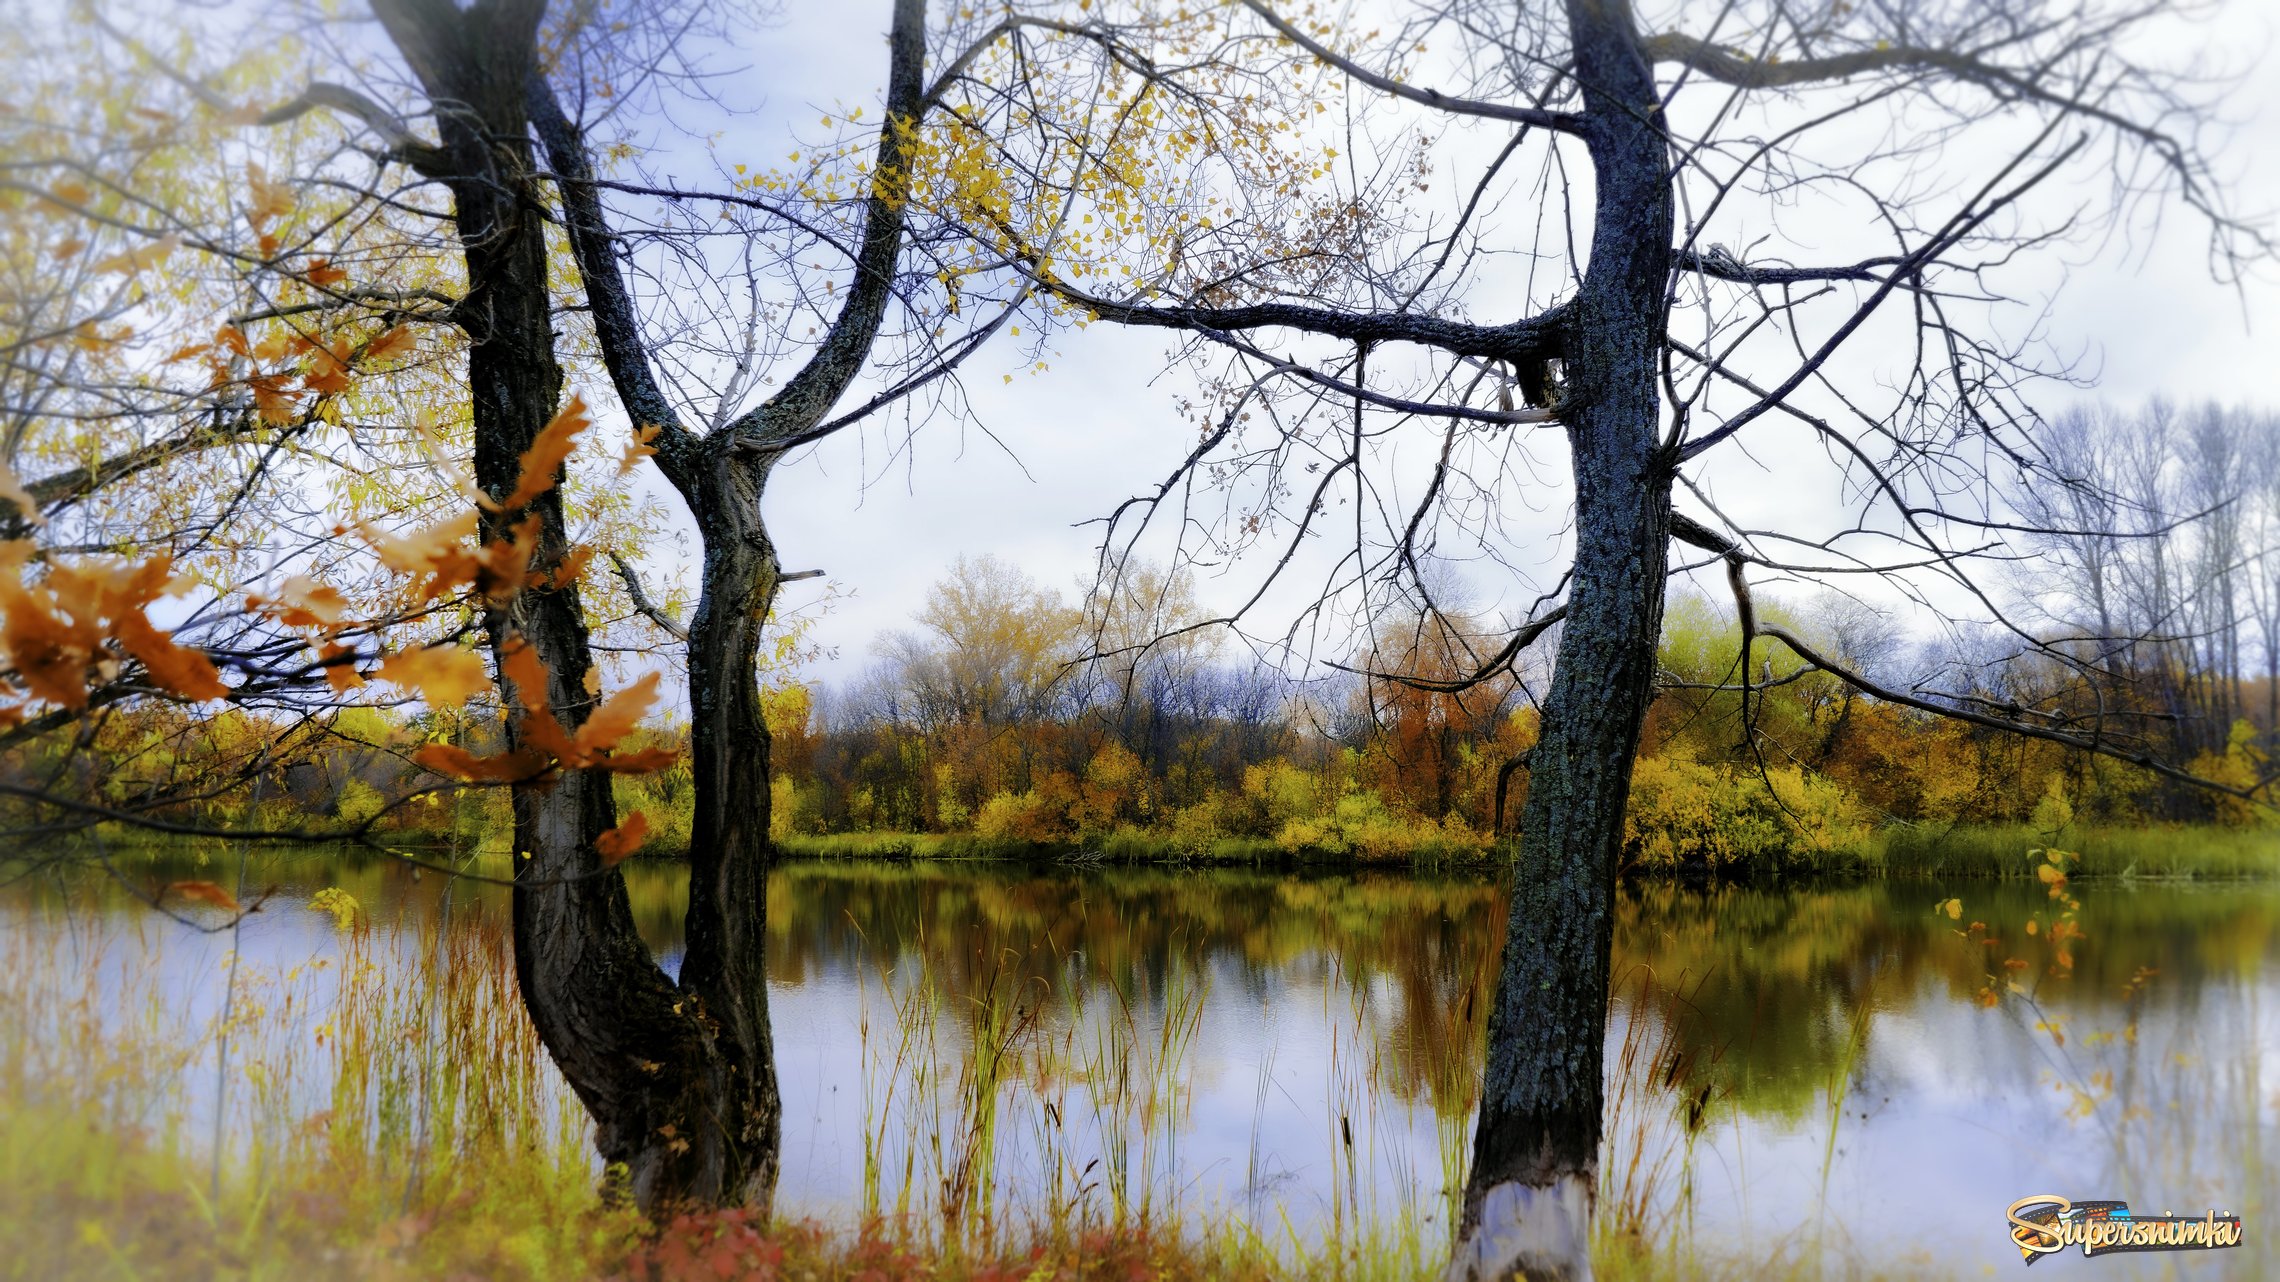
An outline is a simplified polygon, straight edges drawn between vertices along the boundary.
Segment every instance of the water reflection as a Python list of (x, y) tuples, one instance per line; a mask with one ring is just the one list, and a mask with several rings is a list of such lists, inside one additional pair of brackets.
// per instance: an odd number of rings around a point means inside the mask
[[(1486, 880), (966, 865), (797, 863), (770, 880), (770, 981), (785, 1106), (784, 1209), (836, 1216), (898, 1207), (972, 1226), (1078, 1204), (1094, 1212), (1232, 1214), (1310, 1234), (1392, 1224), (1434, 1239), (1462, 1167), (1504, 895)], [(1686, 1228), (1710, 1250), (1945, 1274), (2017, 1267), (2003, 1236), (2002, 1207), (2029, 1192), (2123, 1198), (2149, 1210), (2238, 1210), (2249, 1216), (2249, 1246), (2209, 1258), (2117, 1257), (2096, 1265), (2105, 1276), (2261, 1276), (2261, 1193), (2275, 1166), (2274, 1025), (2262, 1012), (2279, 976), (2272, 930), (2280, 896), (2273, 886), (2092, 885), (2078, 888), (2087, 937), (2068, 976), (2048, 974), (2047, 942), (2021, 933), (2043, 901), (2038, 884), (1890, 884), (1780, 888), (1627, 887), (1621, 899), (1615, 962), (1623, 981), (1608, 1047), (1621, 1103), (1609, 1126), (1607, 1206), (1657, 1237)], [(242, 934), (250, 963), (287, 968), (336, 948), (326, 917), (296, 908), (321, 885), (347, 889), (395, 936), (471, 928), (504, 912), (498, 892), (387, 864), (311, 856), (264, 860), (253, 877), (279, 891)], [(98, 902), (113, 943), (164, 954), (166, 981), (184, 1020), (208, 1018), (225, 940), (188, 936), (99, 885), (36, 880), (10, 889), (0, 922), (72, 946), (61, 904)], [(641, 928), (669, 966), (678, 961), (679, 871), (637, 864), (630, 883)], [(1981, 1007), (1990, 976), (2019, 979), (2025, 994)], [(1962, 922), (1932, 910), (1952, 894), (1969, 910)]]

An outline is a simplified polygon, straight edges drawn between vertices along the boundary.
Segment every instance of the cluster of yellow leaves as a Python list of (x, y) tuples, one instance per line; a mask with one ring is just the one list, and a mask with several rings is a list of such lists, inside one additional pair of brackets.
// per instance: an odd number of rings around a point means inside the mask
[(0, 723), (19, 724), (37, 701), (73, 710), (87, 707), (93, 688), (118, 678), (126, 658), (140, 662), (151, 684), (182, 699), (201, 700), (224, 698), (229, 692), (207, 654), (178, 644), (149, 620), (146, 610), (174, 586), (171, 560), (161, 555), (137, 564), (96, 560), (51, 565), (46, 575), (34, 581), (26, 577), (33, 548), (25, 541), (0, 544), (0, 642), (14, 671), (14, 683), (0, 689)]

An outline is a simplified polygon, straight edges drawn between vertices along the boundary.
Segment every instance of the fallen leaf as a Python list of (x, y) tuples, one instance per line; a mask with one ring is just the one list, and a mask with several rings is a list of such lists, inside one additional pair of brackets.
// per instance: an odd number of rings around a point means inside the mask
[(13, 503), (21, 517), (30, 524), (37, 526), (45, 523), (45, 518), (39, 513), (37, 503), (22, 483), (6, 459), (0, 457), (0, 498)]
[(367, 362), (378, 362), (392, 360), (409, 354), (416, 345), (416, 335), (409, 326), (398, 324), (375, 337), (363, 348), (362, 359)]

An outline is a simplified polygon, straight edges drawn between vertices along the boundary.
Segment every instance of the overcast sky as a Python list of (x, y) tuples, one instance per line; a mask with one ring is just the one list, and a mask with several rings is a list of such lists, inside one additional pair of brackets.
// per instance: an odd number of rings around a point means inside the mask
[[(1164, 336), (1102, 325), (1057, 336), (1049, 373), (1031, 374), (1027, 352), (1007, 343), (976, 358), (965, 378), (975, 421), (937, 418), (899, 454), (879, 432), (848, 431), (779, 469), (768, 499), (768, 520), (787, 569), (822, 568), (839, 594), (814, 635), (837, 654), (811, 670), (823, 680), (843, 680), (870, 664), (872, 641), (883, 631), (907, 626), (926, 590), (959, 554), (993, 554), (1073, 596), (1091, 568), (1092, 535), (1075, 527), (1164, 476), (1192, 443), (1191, 429), (1173, 410), (1190, 375), (1167, 367)], [(2172, 237), (2133, 236), (2062, 250), (2071, 269), (2049, 325), (2057, 348), (2083, 353), (2103, 396), (2131, 402), (2156, 394), (2271, 407), (2269, 348), (2280, 325), (2280, 278), (2268, 269), (2243, 290), (2222, 289), (2209, 280), (2201, 231), (2172, 209)], [(815, 131), (818, 114), (844, 105), (877, 104), (884, 71), (888, 0), (791, 0), (781, 18), (750, 38), (749, 72), (722, 87), (727, 100), (745, 109), (725, 118), (717, 147), (722, 161), (771, 165)], [(2223, 156), (2243, 212), (2280, 209), (2280, 177), (2268, 163), (2280, 141), (2280, 83), (2261, 74), (2240, 85), (2230, 104), (2241, 129)], [(1781, 461), (1760, 459), (1767, 470), (1740, 459), (1718, 475), (1718, 499), (1743, 524), (1766, 524), (1805, 503), (1827, 520), (1839, 501), (1831, 484), (1800, 488), (1783, 476)], [(2236, 66), (2263, 61), (2280, 12), (2269, 0), (2232, 0), (2205, 34)], [(1491, 594), (1490, 606), (1515, 609), (1557, 577), (1557, 509), (1542, 515), (1545, 575)], [(822, 585), (807, 581), (786, 588), (787, 608), (818, 600)], [(1233, 581), (1203, 584), (1206, 598), (1227, 599)], [(710, 179), (710, 162), (692, 158), (692, 182)], [(2079, 199), (2096, 205), (2106, 192), (2084, 186)], [(2052, 387), (2046, 409), (2075, 395)]]

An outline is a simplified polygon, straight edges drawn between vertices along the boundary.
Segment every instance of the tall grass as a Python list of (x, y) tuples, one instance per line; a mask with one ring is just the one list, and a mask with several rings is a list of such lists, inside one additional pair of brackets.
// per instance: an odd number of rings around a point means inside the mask
[[(219, 959), (180, 960), (112, 917), (77, 916), (0, 934), (0, 1233), (8, 1276), (302, 1278), (320, 1260), (363, 1277), (552, 1277), (589, 1275), (626, 1251), (637, 1224), (597, 1203), (588, 1125), (520, 1012), (505, 935), (491, 920), (471, 919), (439, 935), (405, 940), (351, 919), (328, 952), (286, 969), (257, 967), (226, 950)], [(216, 1011), (200, 1018), (185, 991), (183, 968), (216, 965), (228, 987)]]
[(2171, 878), (2264, 878), (2280, 875), (2280, 827), (2222, 828), (2206, 826), (2070, 827), (2050, 833), (2026, 825), (1965, 827), (1905, 825), (1888, 828), (1880, 836), (1870, 865), (1892, 876), (2033, 878), (2037, 862), (2028, 852), (2057, 845), (2080, 854), (2073, 872), (2075, 876)]

